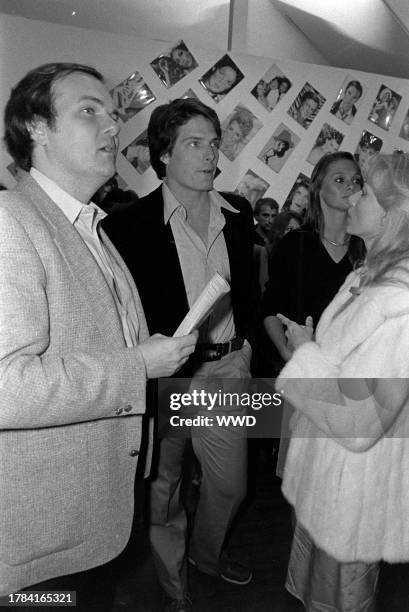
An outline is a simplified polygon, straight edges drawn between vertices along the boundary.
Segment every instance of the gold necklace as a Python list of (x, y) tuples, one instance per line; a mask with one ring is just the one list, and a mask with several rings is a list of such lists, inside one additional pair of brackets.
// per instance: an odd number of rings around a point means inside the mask
[(322, 239), (329, 243), (330, 244), (336, 247), (343, 247), (347, 245), (349, 241), (349, 238), (346, 238), (343, 243), (336, 243), (336, 242), (329, 239), (323, 235), (322, 234)]

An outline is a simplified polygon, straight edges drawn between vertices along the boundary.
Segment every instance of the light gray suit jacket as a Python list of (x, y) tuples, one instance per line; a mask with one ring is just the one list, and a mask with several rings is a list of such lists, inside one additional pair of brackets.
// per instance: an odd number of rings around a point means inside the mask
[[(139, 348), (126, 348), (121, 324), (113, 298), (100, 269), (78, 232), (33, 179), (27, 174), (14, 190), (0, 193), (0, 594), (5, 594), (52, 577), (76, 572), (102, 564), (120, 553), (129, 538), (133, 512), (134, 477), (141, 440), (142, 415), (145, 411), (146, 372)], [(140, 325), (139, 341), (148, 336), (145, 318), (133, 280), (109, 239), (103, 234), (104, 243), (125, 269), (134, 293)]]

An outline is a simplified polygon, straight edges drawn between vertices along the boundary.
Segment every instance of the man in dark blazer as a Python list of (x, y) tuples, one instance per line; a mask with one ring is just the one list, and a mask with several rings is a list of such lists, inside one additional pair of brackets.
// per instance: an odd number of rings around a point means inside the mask
[[(178, 99), (153, 110), (148, 129), (151, 163), (162, 183), (159, 187), (127, 210), (106, 218), (103, 226), (125, 260), (137, 284), (151, 333), (173, 334), (190, 307), (214, 273), (218, 272), (230, 282), (231, 292), (221, 300), (208, 318), (200, 327), (198, 348), (180, 372), (180, 376), (193, 376), (195, 383), (202, 378), (236, 379), (229, 390), (237, 391), (237, 380), (249, 377), (254, 287), (253, 260), (253, 219), (251, 207), (245, 198), (229, 193), (218, 193), (213, 188), (221, 131), (217, 114), (197, 99)], [(246, 492), (247, 442), (234, 427), (200, 428), (191, 439), (202, 473), (201, 490), (188, 556), (186, 549), (186, 516), (179, 498), (182, 460), (186, 440), (167, 437), (160, 442), (158, 472), (150, 491), (150, 535), (154, 557), (160, 581), (167, 595), (166, 610), (191, 610), (191, 603), (187, 594), (186, 559), (199, 570), (237, 584), (247, 584), (252, 578), (251, 571), (229, 558), (223, 550), (223, 544), (232, 520)]]

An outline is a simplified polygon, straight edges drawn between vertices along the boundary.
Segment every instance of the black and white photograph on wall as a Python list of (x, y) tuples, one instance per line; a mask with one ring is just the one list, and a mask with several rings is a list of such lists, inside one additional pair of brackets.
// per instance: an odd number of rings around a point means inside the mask
[(146, 129), (126, 147), (122, 151), (122, 153), (137, 171), (141, 175), (151, 166), (150, 159), (147, 131)]
[(239, 183), (234, 191), (238, 194), (246, 198), (250, 203), (253, 209), (257, 200), (261, 198), (267, 190), (269, 188), (270, 184), (250, 169), (249, 169)]
[(336, 99), (331, 108), (330, 112), (349, 126), (351, 124), (357, 112), (359, 105), (362, 101), (364, 96), (364, 88), (361, 82), (355, 79), (349, 74), (344, 81), (339, 91)]
[(263, 125), (256, 116), (248, 109), (241, 105), (237, 105), (232, 112), (222, 123), (222, 136), (220, 146), (220, 150), (230, 161), (234, 161), (237, 156), (260, 129)]
[(400, 137), (408, 141), (409, 141), (409, 108), (404, 119), (399, 134)]
[(309, 202), (309, 186), (310, 180), (304, 173), (299, 173), (299, 174), (290, 191), (282, 207), (282, 211), (289, 211), (298, 214), (303, 218), (304, 218)]
[(385, 130), (389, 130), (394, 116), (401, 100), (401, 96), (385, 85), (382, 85), (375, 100), (370, 113), (368, 119)]
[(288, 110), (288, 114), (304, 128), (308, 129), (314, 119), (327, 99), (321, 94), (311, 85), (307, 81)]
[(278, 102), (282, 99), (291, 87), (292, 83), (276, 65), (273, 65), (262, 77), (251, 91), (251, 93), (263, 107), (267, 109), (269, 112), (273, 110)]
[(222, 58), (215, 63), (199, 80), (199, 82), (204, 88), (213, 100), (217, 103), (225, 97), (244, 77), (244, 75), (227, 53)]
[(183, 40), (179, 40), (172, 48), (161, 54), (151, 62), (151, 66), (164, 85), (168, 88), (180, 81), (185, 76), (195, 69), (198, 65), (193, 55), (186, 45)]
[(324, 124), (310, 153), (307, 158), (307, 161), (314, 166), (320, 160), (323, 155), (333, 153), (339, 150), (339, 149), (344, 137), (342, 133), (327, 123)]
[(259, 154), (258, 158), (270, 168), (278, 173), (282, 168), (291, 154), (294, 148), (301, 139), (282, 123), (280, 123), (273, 135), (268, 141)]
[(354, 155), (361, 169), (362, 174), (365, 179), (366, 175), (368, 164), (371, 158), (378, 153), (379, 153), (382, 147), (383, 143), (382, 139), (381, 139), (368, 131), (364, 130), (362, 134)]
[(115, 105), (123, 122), (126, 122), (148, 105), (153, 102), (156, 98), (142, 76), (139, 72), (135, 72), (111, 90), (111, 94)]

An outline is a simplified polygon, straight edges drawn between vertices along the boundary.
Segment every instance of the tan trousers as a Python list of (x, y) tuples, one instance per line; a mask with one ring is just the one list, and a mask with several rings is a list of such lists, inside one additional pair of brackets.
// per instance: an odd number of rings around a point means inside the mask
[[(226, 534), (246, 492), (247, 468), (247, 440), (235, 426), (198, 427), (192, 430), (192, 446), (197, 459), (200, 463), (202, 476), (200, 488), (200, 496), (195, 516), (195, 520), (190, 540), (190, 554), (200, 570), (211, 575), (218, 575), (220, 558)], [(183, 455), (186, 439), (170, 438), (161, 439), (157, 476), (150, 486), (150, 527), (149, 532), (153, 555), (160, 583), (170, 597), (180, 599), (187, 593), (187, 523), (185, 511), (180, 499)], [(219, 361), (207, 362), (202, 365), (192, 381), (192, 387), (199, 386), (214, 391), (214, 379), (222, 380), (224, 390), (230, 386), (226, 379), (233, 379), (229, 390), (240, 392), (240, 380), (248, 379), (251, 351), (249, 345), (245, 345), (241, 350), (228, 354)], [(204, 409), (202, 414), (210, 414)]]

